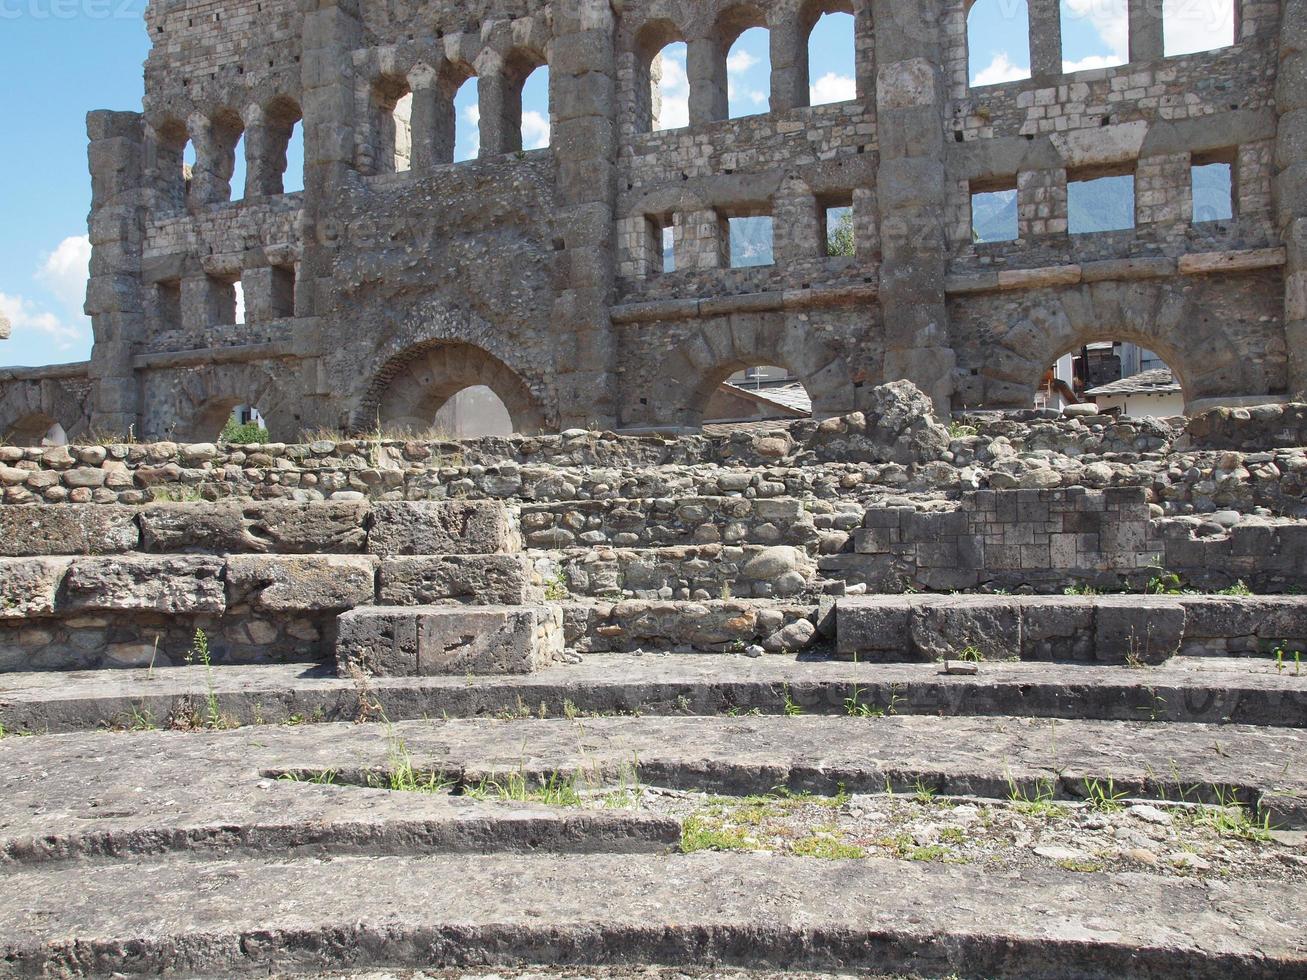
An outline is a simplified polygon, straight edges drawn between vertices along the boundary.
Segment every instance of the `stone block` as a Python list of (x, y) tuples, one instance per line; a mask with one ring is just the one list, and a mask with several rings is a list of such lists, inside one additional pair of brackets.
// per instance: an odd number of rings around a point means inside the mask
[(913, 602), (908, 596), (869, 596), (840, 598), (836, 604), (836, 651), (841, 657), (860, 658), (872, 660), (913, 659), (910, 631)]
[(54, 612), (60, 586), (72, 559), (46, 558), (0, 558), (0, 619), (22, 619), (33, 617), (49, 616)]
[(73, 504), (64, 506), (13, 506), (0, 508), (0, 556), (19, 557), (114, 554), (136, 550), (140, 537), (134, 510), (126, 507), (85, 504)]
[(1099, 662), (1156, 664), (1167, 660), (1180, 650), (1185, 634), (1186, 613), (1184, 603), (1178, 598), (1162, 596), (1121, 596), (1102, 596), (1096, 599), (1095, 656)]
[(563, 652), (563, 612), (556, 606), (425, 607), (374, 607), (358, 609), (339, 617), (336, 662), (342, 676), (359, 668), (374, 676), (409, 676), (526, 674), (554, 662)]
[(387, 606), (416, 606), (452, 603), (488, 605), (516, 605), (539, 601), (538, 590), (532, 587), (532, 575), (529, 561), (521, 556), (494, 555), (490, 556), (447, 556), (399, 558), (385, 561), (380, 565), (378, 602)]
[(220, 557), (198, 556), (142, 556), (93, 558), (74, 561), (65, 578), (66, 610), (71, 611), (107, 611), (152, 612), (166, 614), (221, 614), (226, 608), (223, 578), (224, 561)]
[(983, 595), (942, 596), (931, 601), (915, 604), (910, 623), (910, 641), (917, 654), (929, 660), (942, 660), (956, 657), (969, 648), (977, 649), (987, 660), (1005, 660), (1018, 656), (1021, 649), (1021, 608), (1019, 600)]
[(371, 554), (386, 556), (432, 555), (488, 555), (509, 553), (519, 549), (518, 536), (506, 508), (496, 501), (423, 501), (419, 502), (386, 502), (374, 504), (368, 538), (368, 549)]
[(159, 553), (196, 551), (225, 553), (356, 554), (364, 551), (367, 539), (366, 524), (369, 508), (366, 503), (329, 501), (318, 503), (253, 503), (225, 502), (199, 506), (192, 504), (162, 504), (145, 508), (140, 515), (143, 550)]
[(1095, 600), (1091, 597), (1063, 596), (1025, 597), (1021, 603), (1021, 659), (1040, 661), (1092, 661), (1094, 657)]
[(229, 558), (226, 567), (227, 599), (230, 607), (246, 604), (257, 610), (269, 612), (317, 612), (342, 611), (375, 602), (375, 559), (367, 556), (316, 555), (312, 556), (242, 555)]

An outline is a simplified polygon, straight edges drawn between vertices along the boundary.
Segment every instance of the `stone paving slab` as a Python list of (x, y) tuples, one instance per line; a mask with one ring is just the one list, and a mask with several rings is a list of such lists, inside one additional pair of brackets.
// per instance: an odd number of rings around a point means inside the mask
[[(459, 785), (512, 773), (528, 778), (581, 775), (587, 785), (647, 784), (736, 795), (764, 794), (779, 788), (827, 795), (911, 790), (921, 784), (941, 793), (1007, 799), (1015, 786), (1033, 799), (1044, 787), (1062, 799), (1084, 798), (1089, 780), (1111, 781), (1117, 792), (1155, 799), (1216, 799), (1216, 787), (1264, 805), (1278, 827), (1307, 826), (1307, 776), (1297, 764), (1307, 748), (1307, 731), (1298, 729), (993, 718), (901, 717), (862, 719), (815, 717), (788, 718), (609, 718), (499, 721), (479, 720), (249, 729), (206, 733), (97, 733), (7, 739), (0, 743), (0, 862), (30, 862), (188, 850), (372, 852), (551, 848), (569, 850), (648, 850), (672, 846), (680, 839), (676, 822), (601, 811), (590, 813), (525, 806), (493, 808), (469, 798), (364, 788), (370, 779), (403, 763)], [(338, 785), (282, 780), (287, 773), (305, 780), (330, 772)]]
[[(787, 696), (809, 714), (845, 714), (845, 701), (856, 687), (863, 703), (902, 714), (1031, 716), (1307, 726), (1307, 677), (1258, 658), (1179, 658), (1151, 668), (1028, 663), (984, 663), (975, 677), (949, 676), (930, 664), (858, 664), (780, 656), (760, 657), (690, 654), (587, 655), (581, 664), (554, 666), (525, 677), (374, 678), (369, 695), (379, 699), (390, 719), (492, 716), (526, 710), (560, 716), (570, 707), (578, 712), (719, 715), (729, 711), (780, 714)], [(202, 702), (211, 686), (224, 715), (244, 724), (298, 720), (350, 721), (359, 715), (360, 693), (354, 682), (336, 677), (333, 668), (318, 663), (216, 667), (209, 676), (201, 667), (0, 674), (0, 724), (9, 732), (65, 732), (112, 725), (130, 726), (134, 714), (145, 714), (161, 725), (173, 711)]]
[(1302, 886), (1271, 883), (1171, 881), (1140, 873), (1090, 874), (1048, 869), (979, 877), (972, 868), (882, 860), (836, 861), (697, 853), (689, 856), (447, 856), (238, 861), (157, 860), (105, 866), (92, 875), (77, 867), (22, 869), (7, 876), (8, 901), (0, 909), (0, 960), (9, 976), (88, 975), (173, 972), (210, 977), (328, 969), (631, 963), (823, 969), (856, 968), (927, 975), (1087, 978), (1131, 976), (1281, 980), (1307, 972), (1307, 923)]

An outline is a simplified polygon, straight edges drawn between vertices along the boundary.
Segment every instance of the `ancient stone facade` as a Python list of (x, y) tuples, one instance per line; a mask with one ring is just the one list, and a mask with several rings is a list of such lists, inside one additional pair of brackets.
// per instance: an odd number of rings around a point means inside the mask
[[(1094, 339), (1130, 340), (1156, 350), (1177, 372), (1189, 406), (1284, 401), (1307, 387), (1307, 0), (1238, 0), (1234, 46), (1191, 56), (1163, 57), (1161, 4), (1130, 0), (1130, 64), (1063, 75), (1057, 2), (1030, 3), (1033, 78), (975, 89), (967, 86), (967, 0), (782, 0), (770, 4), (497, 0), (430, 6), (333, 0), (308, 7), (285, 0), (187, 0), (150, 6), (144, 112), (90, 114), (93, 357), (88, 365), (5, 377), (0, 426), (19, 437), (45, 423), (191, 441), (212, 439), (235, 404), (257, 405), (278, 441), (307, 429), (429, 423), (443, 402), (464, 386), (486, 384), (501, 397), (519, 430), (696, 425), (715, 386), (740, 367), (779, 363), (805, 383), (819, 418), (861, 409), (876, 383), (910, 378), (942, 409), (1027, 407), (1046, 367), (1064, 352)], [(826, 11), (852, 12), (856, 22), (857, 98), (836, 105), (808, 106), (807, 37)], [(1073, 236), (1067, 225), (1067, 182), (1106, 173), (1134, 175), (1137, 219), (1129, 231)], [(770, 112), (727, 120), (724, 61), (732, 41), (754, 25), (771, 29)], [(650, 133), (657, 49), (672, 39), (689, 43), (690, 127)], [(1217, 159), (1230, 163), (1235, 187), (1232, 220), (1194, 223), (1189, 165)], [(551, 148), (521, 151), (521, 80), (539, 64), (550, 66)], [(744, 214), (773, 216), (775, 265), (729, 269), (726, 224)], [(1019, 237), (1013, 242), (973, 243), (972, 193), (1016, 189)], [(480, 88), (480, 159), (452, 164), (452, 90), (474, 75)], [(822, 219), (829, 205), (853, 206), (856, 255), (828, 258)], [(287, 139), (297, 121), (305, 127), (305, 191), (282, 194)], [(243, 200), (230, 201), (235, 148), (243, 133), (248, 173)], [(673, 229), (675, 271), (663, 272), (661, 230)], [(235, 324), (233, 284), (244, 284), (246, 322)], [(391, 110), (402, 93), (413, 95), (411, 115), (398, 123)], [(191, 142), (197, 162), (184, 174), (183, 149)]]

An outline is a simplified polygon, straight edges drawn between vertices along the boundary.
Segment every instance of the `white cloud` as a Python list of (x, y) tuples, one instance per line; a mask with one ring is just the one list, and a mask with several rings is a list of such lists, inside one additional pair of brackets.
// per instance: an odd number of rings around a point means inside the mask
[(1127, 0), (1062, 0), (1071, 18), (1088, 20), (1107, 48), (1107, 52), (1118, 57), (1114, 64), (1122, 64), (1128, 60), (1129, 40), (1129, 25), (1127, 7)]
[(550, 142), (550, 120), (541, 113), (530, 109), (522, 114), (522, 130), (523, 144), (526, 149), (536, 149), (547, 147)]
[(689, 82), (683, 53), (670, 54), (664, 53), (661, 57), (661, 79), (659, 85), (659, 90), (661, 97), (661, 111), (655, 123), (655, 129), (674, 129), (688, 126), (689, 120), (688, 114)]
[[(474, 102), (464, 108), (463, 113), (464, 121), (468, 124), (465, 132), (469, 135), (466, 141), (467, 153), (459, 155), (458, 160), (474, 159), (479, 155), (480, 145), (480, 134), (479, 129), (480, 115), (479, 104)], [(462, 149), (462, 140), (458, 149)]]
[(998, 84), (1006, 82), (1029, 78), (1031, 73), (1029, 68), (1013, 64), (1007, 52), (1000, 52), (994, 58), (989, 65), (979, 71), (972, 80), (972, 86), (982, 86)]
[(1165, 0), (1164, 13), (1165, 48), (1167, 55), (1179, 55), (1209, 50), (1234, 44), (1234, 0)]
[(759, 59), (743, 48), (738, 48), (729, 55), (727, 62), (727, 69), (729, 74), (743, 74), (759, 64)]
[(52, 345), (51, 353), (67, 351), (86, 340), (85, 317), (78, 326), (70, 326), (54, 314), (42, 309), (22, 296), (0, 293), (0, 312), (11, 324), (13, 337), (21, 340), (23, 335), (40, 335), (39, 343)]
[(828, 72), (810, 85), (810, 104), (819, 105), (853, 100), (856, 96), (856, 83), (854, 78), (832, 72)]
[(1064, 73), (1072, 73), (1081, 71), (1119, 66), (1125, 62), (1115, 56), (1099, 56), (1095, 55), (1076, 61), (1064, 61), (1063, 68)]
[(35, 275), (36, 280), (53, 294), (58, 303), (75, 318), (84, 318), (83, 309), (88, 279), (91, 248), (88, 235), (66, 237), (44, 260)]

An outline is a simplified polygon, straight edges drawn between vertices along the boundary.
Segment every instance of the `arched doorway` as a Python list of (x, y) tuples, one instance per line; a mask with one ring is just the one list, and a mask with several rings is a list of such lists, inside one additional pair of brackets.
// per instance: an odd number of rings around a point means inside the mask
[(1153, 351), (1131, 342), (1108, 339), (1085, 343), (1057, 358), (1050, 366), (1036, 390), (1034, 408), (1062, 410), (1078, 405), (1089, 406), (1101, 414), (1135, 417), (1167, 418), (1184, 415), (1186, 401), (1181, 378), (1165, 360)]
[(787, 422), (812, 416), (812, 399), (802, 382), (783, 367), (772, 365), (755, 365), (736, 371), (723, 380), (709, 396), (702, 412), (704, 430), (762, 422)]
[[(438, 421), (443, 410), (445, 423), (466, 424), (470, 431), (491, 426), (501, 430), (482, 434), (501, 434), (505, 415), (512, 433), (536, 433), (544, 428), (544, 416), (538, 398), (515, 371), (481, 348), (462, 342), (435, 341), (415, 346), (390, 359), (378, 373), (355, 414), (352, 426), (359, 431), (377, 431), (437, 436), (454, 434), (440, 428)], [(496, 414), (494, 400), (502, 404), (503, 414)], [(463, 411), (463, 423), (457, 419), (460, 407)]]

